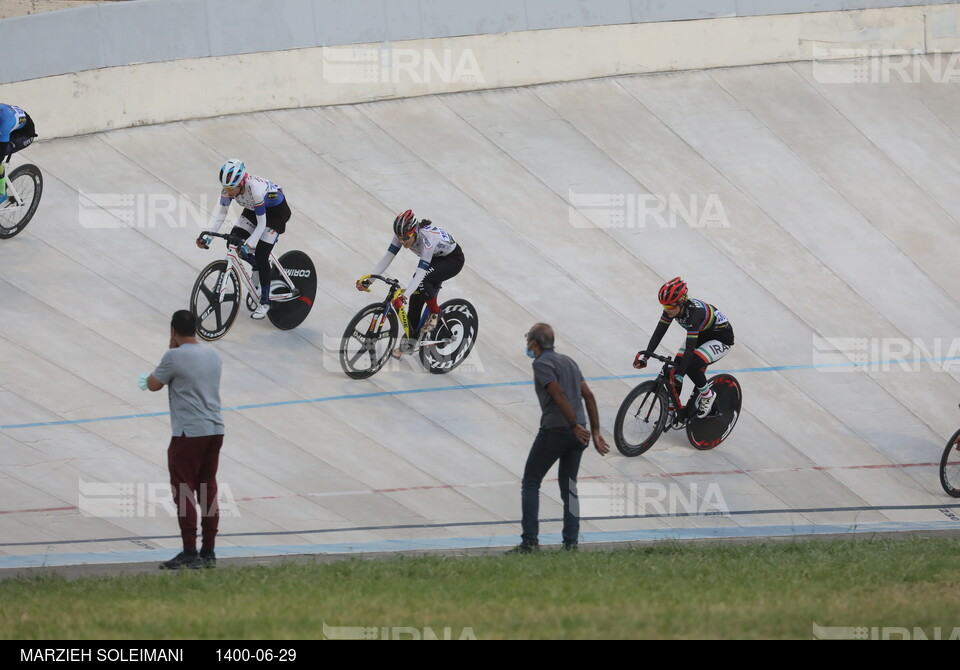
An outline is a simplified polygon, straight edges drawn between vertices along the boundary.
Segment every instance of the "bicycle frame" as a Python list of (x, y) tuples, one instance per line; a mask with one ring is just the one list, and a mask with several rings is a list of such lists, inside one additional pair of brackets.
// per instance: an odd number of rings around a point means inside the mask
[(687, 413), (696, 394), (691, 395), (690, 401), (686, 403), (682, 401), (674, 383), (676, 366), (672, 358), (663, 356), (650, 352), (642, 352), (648, 353), (650, 357), (660, 361), (664, 364), (656, 380), (657, 387), (654, 390), (658, 392), (661, 388), (665, 388), (669, 397), (677, 411), (677, 420), (683, 422), (688, 418)]
[[(360, 281), (372, 279), (383, 281), (389, 285), (390, 289), (383, 303), (385, 310), (384, 314), (381, 318), (386, 318), (386, 310), (394, 310), (403, 329), (402, 337), (408, 341), (411, 339), (411, 331), (408, 312), (405, 306), (401, 306), (399, 310), (394, 307), (393, 302), (396, 298), (402, 296), (403, 290), (398, 280), (378, 275), (364, 275)], [(417, 348), (424, 346), (438, 344), (445, 344), (447, 340), (424, 340), (422, 336), (426, 334), (422, 333), (416, 344)], [(419, 327), (423, 324), (427, 315), (422, 313)], [(441, 330), (438, 323), (438, 327), (434, 332)]]
[(3, 211), (8, 212), (14, 211), (25, 206), (13, 182), (8, 177), (12, 171), (11, 167), (8, 163), (3, 178), (6, 184), (7, 202), (12, 201), (13, 204), (4, 203)]
[[(228, 268), (233, 268), (249, 293), (259, 298), (257, 289), (248, 270), (239, 255), (239, 249), (245, 242), (237, 236), (208, 232), (202, 234), (224, 239), (227, 243), (228, 250), (224, 260), (227, 262)], [(269, 259), (270, 266), (277, 269), (281, 278), (289, 289), (283, 293), (271, 293), (270, 301), (283, 302), (297, 297), (297, 292), (285, 269), (281, 265), (272, 250)], [(216, 291), (221, 302), (229, 287), (226, 278), (228, 273), (224, 273), (220, 278)], [(261, 277), (261, 285), (263, 281)]]

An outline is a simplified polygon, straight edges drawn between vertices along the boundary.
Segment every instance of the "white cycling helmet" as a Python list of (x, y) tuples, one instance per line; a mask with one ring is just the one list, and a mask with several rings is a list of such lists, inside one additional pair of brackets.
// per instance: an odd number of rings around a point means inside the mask
[(222, 186), (228, 188), (232, 188), (238, 186), (243, 180), (247, 173), (243, 162), (237, 159), (230, 159), (221, 166), (219, 174), (219, 179)]

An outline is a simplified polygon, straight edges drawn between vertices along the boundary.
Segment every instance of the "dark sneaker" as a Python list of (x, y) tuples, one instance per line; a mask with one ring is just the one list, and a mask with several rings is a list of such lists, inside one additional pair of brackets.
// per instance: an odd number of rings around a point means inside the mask
[(504, 554), (506, 555), (517, 554), (529, 554), (539, 552), (540, 549), (539, 544), (533, 544), (525, 542), (522, 542)]
[(175, 570), (183, 568), (188, 569), (198, 569), (203, 567), (203, 563), (197, 551), (189, 552), (184, 551), (180, 553), (172, 559), (161, 564), (159, 569), (168, 570)]
[(565, 541), (563, 543), (563, 549), (566, 551), (578, 551), (578, 542), (574, 541), (573, 542)]
[(216, 556), (214, 551), (207, 551), (201, 550), (199, 553), (199, 558), (204, 568), (216, 568)]

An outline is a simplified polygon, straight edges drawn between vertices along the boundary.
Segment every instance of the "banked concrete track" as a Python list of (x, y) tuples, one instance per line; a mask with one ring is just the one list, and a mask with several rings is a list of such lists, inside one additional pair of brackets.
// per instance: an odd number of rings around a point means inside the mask
[[(583, 543), (667, 538), (777, 536), (954, 528), (957, 510), (938, 484), (936, 464), (946, 437), (960, 424), (957, 360), (960, 236), (958, 87), (927, 79), (846, 85), (821, 83), (809, 63), (633, 77), (191, 121), (39, 143), (17, 157), (39, 164), (47, 180), (40, 210), (25, 232), (0, 246), (0, 567), (158, 561), (180, 546), (175, 521), (160, 504), (169, 431), (166, 394), (140, 392), (136, 377), (153, 369), (166, 347), (170, 313), (186, 306), (196, 274), (220, 252), (199, 250), (192, 243), (215, 205), (215, 170), (225, 157), (243, 157), (251, 170), (281, 183), (295, 212), (279, 250), (303, 249), (317, 265), (320, 286), (314, 310), (301, 328), (282, 332), (243, 316), (217, 347), (223, 358), (227, 437), (219, 474), (228, 503), (217, 551), (223, 557), (507, 546), (519, 535), (519, 480), (539, 416), (522, 336), (538, 320), (555, 325), (558, 349), (576, 358), (597, 395), (608, 440), (619, 401), (641, 378), (630, 364), (658, 321), (656, 290), (665, 279), (682, 274), (697, 296), (719, 306), (734, 323), (738, 345), (715, 367), (737, 374), (746, 398), (733, 436), (716, 450), (698, 453), (679, 434), (669, 433), (641, 458), (587, 453), (582, 464)], [(362, 382), (345, 378), (335, 357), (336, 342), (352, 314), (370, 300), (352, 285), (384, 253), (394, 213), (408, 207), (452, 231), (465, 248), (467, 267), (444, 291), (471, 299), (481, 315), (480, 339), (469, 362), (452, 374), (437, 377), (406, 361)], [(560, 510), (554, 470), (543, 491), (544, 542), (558, 541)], [(93, 483), (115, 483), (112, 513), (87, 514)], [(405, 279), (415, 266), (408, 253), (390, 268)], [(683, 338), (675, 326), (660, 351), (668, 354)]]

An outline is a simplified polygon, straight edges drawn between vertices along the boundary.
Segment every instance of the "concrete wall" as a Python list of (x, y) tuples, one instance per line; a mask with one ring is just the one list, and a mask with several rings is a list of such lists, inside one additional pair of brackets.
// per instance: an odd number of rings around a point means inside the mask
[(0, 22), (0, 41), (8, 52), (29, 54), (30, 58), (9, 58), (0, 63), (0, 83), (121, 65), (337, 45), (371, 43), (605, 25), (923, 5), (950, 4), (942, 0), (490, 0), (481, 4), (468, 0), (284, 0), (278, 3), (261, 0), (138, 0), (118, 3), (98, 3), (66, 11), (10, 19)]
[(29, 58), (9, 58), (0, 63), (0, 83), (128, 64), (340, 45), (387, 42), (590, 26), (924, 5), (951, 4), (942, 0), (488, 0), (482, 4), (467, 0), (284, 0), (280, 3), (261, 0), (138, 0), (127, 2), (98, 3), (70, 10), (9, 19), (0, 23), (0, 41), (8, 52), (29, 54)]
[[(281, 17), (275, 22), (249, 18), (263, 3), (250, 0), (220, 0), (141, 0), (0, 21), (0, 38), (8, 53), (31, 53), (31, 58), (7, 59), (0, 76), (8, 81), (32, 69), (31, 79), (0, 85), (0, 99), (13, 101), (32, 112), (43, 138), (70, 136), (118, 128), (253, 111), (350, 103), (410, 96), (577, 80), (614, 75), (848, 57), (873, 53), (919, 53), (960, 48), (960, 10), (956, 4), (739, 17), (738, 12), (760, 12), (769, 3), (620, 1), (596, 2), (527, 0), (523, 5), (499, 0), (481, 10), (453, 11), (461, 4), (436, 0), (330, 0), (326, 2), (292, 0), (274, 5)], [(71, 45), (73, 72), (43, 77), (62, 66), (63, 48), (35, 49), (36, 44)], [(847, 2), (776, 2), (779, 11), (853, 5)], [(645, 21), (693, 16), (719, 17), (651, 23)], [(612, 25), (588, 24), (627, 20), (640, 22)], [(34, 32), (43, 19), (44, 35)], [(363, 29), (363, 17), (376, 17)], [(551, 27), (575, 22), (578, 27)]]

